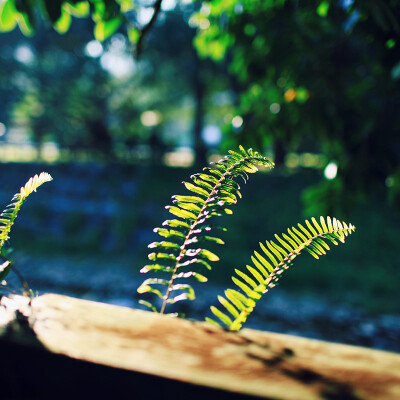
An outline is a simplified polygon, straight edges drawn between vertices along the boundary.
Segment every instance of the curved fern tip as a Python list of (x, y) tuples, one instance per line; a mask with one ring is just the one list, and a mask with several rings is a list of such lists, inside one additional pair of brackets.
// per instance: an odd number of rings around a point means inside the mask
[[(140, 293), (150, 292), (163, 301), (159, 313), (164, 313), (166, 306), (181, 300), (194, 300), (194, 291), (190, 285), (179, 283), (183, 279), (192, 277), (201, 282), (207, 281), (206, 277), (194, 271), (194, 267), (211, 269), (210, 263), (218, 261), (219, 257), (200, 244), (210, 242), (218, 244), (224, 244), (223, 240), (215, 232), (219, 227), (209, 223), (209, 219), (232, 213), (231, 207), (236, 204), (241, 197), (240, 186), (237, 180), (242, 179), (246, 183), (250, 174), (258, 171), (258, 166), (272, 167), (273, 163), (259, 153), (251, 149), (246, 150), (240, 145), (239, 150), (235, 151), (230, 150), (228, 155), (223, 159), (204, 168), (202, 172), (191, 175), (190, 180), (182, 182), (189, 194), (172, 196), (172, 204), (165, 207), (174, 218), (163, 222), (163, 228), (155, 228), (154, 232), (169, 240), (151, 243), (149, 247), (160, 251), (152, 252), (147, 256), (153, 263), (142, 268), (141, 272), (147, 273), (151, 271), (163, 274), (169, 274), (169, 279), (160, 279), (152, 278), (145, 280), (139, 289)], [(162, 287), (164, 293), (155, 288)]]
[(21, 187), (20, 192), (16, 193), (13, 197), (11, 203), (6, 208), (0, 215), (0, 251), (4, 244), (9, 238), (9, 233), (14, 222), (22, 205), (28, 196), (44, 183), (52, 180), (51, 175), (46, 172), (43, 172), (38, 175), (31, 177), (25, 185), (26, 186)]

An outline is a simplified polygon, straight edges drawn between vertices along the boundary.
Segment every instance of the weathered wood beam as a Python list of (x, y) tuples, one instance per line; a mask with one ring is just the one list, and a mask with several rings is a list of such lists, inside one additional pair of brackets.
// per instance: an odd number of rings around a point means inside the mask
[(0, 310), (0, 325), (4, 327), (0, 337), (0, 384), (6, 399), (19, 398), (96, 398), (100, 395), (129, 397), (135, 399), (160, 397), (164, 399), (196, 398), (241, 399), (257, 397), (270, 399), (311, 400), (315, 399), (344, 400), (371, 399), (400, 400), (400, 354), (391, 353), (279, 334), (244, 329), (238, 333), (228, 332), (205, 323), (172, 318), (148, 312), (81, 300), (59, 295), (49, 294), (35, 298), (29, 306), (23, 297), (4, 298)]

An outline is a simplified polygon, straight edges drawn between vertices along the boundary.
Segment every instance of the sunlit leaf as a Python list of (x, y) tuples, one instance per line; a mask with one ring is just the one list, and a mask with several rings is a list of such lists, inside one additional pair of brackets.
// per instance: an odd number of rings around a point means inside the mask
[(321, 216), (319, 225), (315, 218), (311, 218), (312, 223), (305, 221), (306, 229), (303, 225), (297, 224), (302, 233), (294, 227), (288, 230), (290, 236), (284, 234), (280, 237), (275, 235), (282, 247), (271, 241), (267, 241), (265, 246), (260, 242), (260, 246), (265, 254), (266, 259), (256, 251), (251, 258), (256, 268), (246, 265), (247, 271), (235, 270), (236, 274), (243, 280), (232, 277), (233, 282), (243, 293), (229, 289), (223, 293), (230, 303), (218, 296), (218, 300), (230, 315), (223, 314), (214, 306), (211, 311), (231, 330), (239, 330), (253, 309), (258, 299), (276, 284), (283, 272), (289, 268), (295, 257), (305, 250), (317, 259), (326, 253), (329, 248), (324, 239), (333, 241), (337, 238), (344, 242), (345, 237), (355, 230), (355, 226), (328, 217), (326, 221)]
[(140, 272), (142, 273), (146, 273), (150, 271), (159, 271), (172, 272), (173, 268), (171, 266), (167, 266), (159, 264), (153, 264), (151, 265), (147, 265), (141, 268)]
[(54, 29), (59, 33), (62, 34), (66, 33), (69, 29), (71, 24), (71, 20), (72, 20), (71, 16), (68, 12), (64, 11), (63, 10), (61, 16), (53, 25)]
[(141, 304), (149, 308), (154, 312), (157, 312), (157, 310), (155, 306), (149, 302), (144, 300), (139, 300), (139, 304)]
[[(171, 293), (179, 290), (183, 290), (184, 286), (180, 286), (174, 281), (193, 277), (201, 282), (205, 282), (207, 278), (193, 270), (193, 267), (204, 267), (211, 269), (209, 262), (219, 260), (218, 256), (209, 250), (199, 246), (200, 242), (212, 242), (223, 245), (224, 241), (220, 238), (209, 234), (212, 230), (217, 229), (227, 230), (209, 223), (210, 218), (232, 213), (231, 209), (225, 206), (235, 204), (242, 195), (239, 191), (240, 185), (234, 180), (240, 177), (245, 181), (249, 178), (246, 172), (257, 172), (257, 165), (268, 165), (272, 167), (272, 163), (260, 154), (250, 149), (246, 152), (243, 148), (244, 154), (239, 153), (231, 154), (222, 160), (203, 169), (206, 173), (200, 173), (191, 176), (192, 182), (183, 182), (186, 188), (196, 195), (176, 195), (172, 197), (174, 205), (165, 207), (180, 219), (164, 221), (163, 226), (180, 228), (179, 231), (163, 228), (157, 228), (153, 230), (165, 238), (173, 238), (173, 242), (153, 242), (148, 246), (157, 250), (170, 249), (176, 250), (174, 255), (163, 251), (150, 253), (149, 258), (154, 261), (161, 259), (168, 260), (168, 267), (155, 263), (151, 266), (142, 268), (142, 272), (155, 271), (170, 273), (171, 277), (165, 285), (165, 293), (160, 311), (163, 314), (167, 304), (172, 304), (178, 301), (195, 298), (187, 285), (184, 292), (177, 295)], [(141, 287), (141, 291), (153, 291), (152, 285), (147, 283), (148, 288)], [(254, 275), (260, 276), (265, 268), (261, 266), (260, 273), (254, 269)], [(246, 305), (255, 303), (253, 299), (246, 299)], [(195, 245), (200, 247), (190, 248)], [(239, 301), (235, 296), (235, 302)], [(254, 293), (255, 298), (259, 295)], [(228, 308), (232, 310), (228, 304)]]
[(325, 1), (327, 0), (323, 1), (322, 1), (317, 8), (317, 12), (319, 16), (324, 18), (325, 17), (327, 16), (329, 9), (329, 5), (330, 7), (329, 1)]
[(12, 2), (13, 1), (6, 1), (2, 3), (0, 3), (0, 31), (5, 32), (13, 30), (16, 27), (17, 23), (17, 14)]
[(159, 234), (161, 236), (168, 238), (172, 236), (174, 236), (180, 238), (185, 238), (185, 234), (184, 234), (181, 232), (176, 230), (161, 228), (156, 228), (155, 227), (154, 232)]
[(181, 218), (186, 219), (190, 219), (194, 220), (196, 219), (196, 215), (193, 213), (178, 207), (172, 206), (166, 206), (166, 207), (170, 213)]
[(209, 193), (205, 190), (197, 186), (196, 186), (189, 182), (183, 182), (186, 188), (191, 191), (198, 194), (203, 195), (203, 196), (208, 197)]
[(121, 15), (111, 19), (107, 21), (103, 20), (99, 20), (96, 24), (94, 30), (94, 35), (97, 41), (103, 41), (108, 38), (116, 32), (121, 25), (122, 23), (122, 19)]
[(34, 34), (34, 30), (32, 26), (28, 16), (26, 14), (22, 13), (20, 13), (17, 18), (17, 21), (19, 28), (24, 35), (30, 37), (28, 36), (32, 36)]
[(89, 16), (90, 10), (90, 6), (88, 1), (82, 1), (74, 4), (68, 3), (64, 3), (64, 6), (65, 10), (73, 16), (79, 18), (84, 18), (88, 16)]
[(212, 306), (211, 309), (211, 310), (215, 316), (219, 318), (225, 325), (230, 326), (233, 322), (228, 316), (216, 308), (217, 307)]
[(204, 204), (205, 200), (199, 197), (195, 196), (182, 196), (176, 195), (172, 197), (181, 202), (186, 202), (195, 203)]

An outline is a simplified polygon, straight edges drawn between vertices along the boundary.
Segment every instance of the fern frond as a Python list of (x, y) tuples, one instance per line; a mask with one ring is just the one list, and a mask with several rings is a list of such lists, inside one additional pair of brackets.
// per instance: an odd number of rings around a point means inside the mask
[[(146, 273), (150, 271), (167, 274), (169, 278), (160, 280), (146, 279), (138, 289), (139, 293), (151, 292), (162, 299), (160, 313), (164, 313), (167, 304), (172, 304), (178, 301), (195, 298), (194, 292), (190, 285), (175, 282), (175, 280), (192, 277), (204, 283), (208, 278), (191, 270), (196, 266), (211, 269), (211, 262), (218, 261), (218, 256), (199, 244), (207, 242), (221, 244), (225, 243), (217, 234), (218, 227), (210, 224), (210, 218), (232, 213), (231, 207), (242, 197), (239, 183), (235, 180), (240, 177), (245, 183), (248, 179), (248, 174), (257, 172), (260, 165), (272, 168), (274, 164), (257, 152), (250, 149), (246, 151), (241, 145), (238, 152), (232, 151), (222, 160), (208, 167), (204, 168), (202, 172), (191, 176), (191, 182), (182, 182), (190, 194), (172, 196), (172, 204), (165, 207), (173, 215), (173, 219), (164, 221), (163, 226), (153, 230), (167, 240), (151, 243), (148, 247), (156, 251), (151, 252), (148, 257), (153, 263), (142, 268), (141, 272)], [(151, 302), (142, 302), (154, 311), (155, 307)], [(159, 291), (164, 286), (165, 292)]]
[(6, 208), (0, 215), (0, 252), (5, 242), (9, 237), (10, 230), (19, 211), (26, 198), (40, 186), (44, 183), (52, 180), (52, 177), (47, 172), (42, 172), (39, 176), (37, 175), (29, 179), (25, 186), (21, 187), (20, 192), (15, 194), (10, 203)]
[(247, 319), (248, 315), (252, 312), (257, 302), (270, 288), (274, 287), (284, 271), (289, 268), (294, 259), (304, 250), (308, 252), (316, 259), (330, 251), (329, 242), (337, 245), (339, 241), (344, 243), (346, 237), (356, 230), (354, 226), (330, 217), (324, 218), (320, 216), (320, 223), (313, 217), (310, 223), (307, 219), (303, 225), (299, 224), (280, 236), (275, 235), (276, 241), (268, 241), (264, 244), (260, 243), (261, 253), (255, 251), (251, 259), (255, 266), (247, 266), (247, 271), (235, 270), (237, 276), (232, 277), (233, 282), (242, 292), (232, 289), (228, 289), (224, 292), (225, 298), (219, 295), (220, 308), (211, 307), (211, 311), (219, 322), (207, 317), (206, 320), (217, 325), (223, 324), (230, 330), (239, 330)]

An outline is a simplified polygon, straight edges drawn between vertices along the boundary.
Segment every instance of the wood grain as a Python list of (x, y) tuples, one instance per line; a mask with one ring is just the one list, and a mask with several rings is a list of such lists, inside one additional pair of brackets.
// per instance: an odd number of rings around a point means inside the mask
[[(6, 342), (37, 349), (38, 355), (45, 352), (68, 359), (82, 361), (88, 366), (103, 366), (135, 376), (145, 377), (151, 385), (143, 392), (157, 394), (158, 379), (176, 383), (176, 390), (170, 398), (179, 398), (179, 383), (210, 389), (207, 398), (222, 398), (221, 393), (251, 397), (288, 400), (338, 399), (349, 400), (365, 399), (378, 400), (400, 400), (400, 354), (391, 353), (285, 335), (246, 329), (236, 333), (227, 332), (207, 323), (176, 319), (148, 312), (81, 300), (59, 295), (48, 294), (34, 299), (29, 306), (24, 298), (15, 297), (0, 309), (0, 325), (7, 326), (3, 331), (0, 348), (2, 352)], [(20, 309), (19, 319), (15, 319), (14, 309)], [(29, 319), (25, 324), (22, 314)], [(102, 379), (108, 379), (105, 371)], [(169, 398), (164, 391), (163, 398)]]

